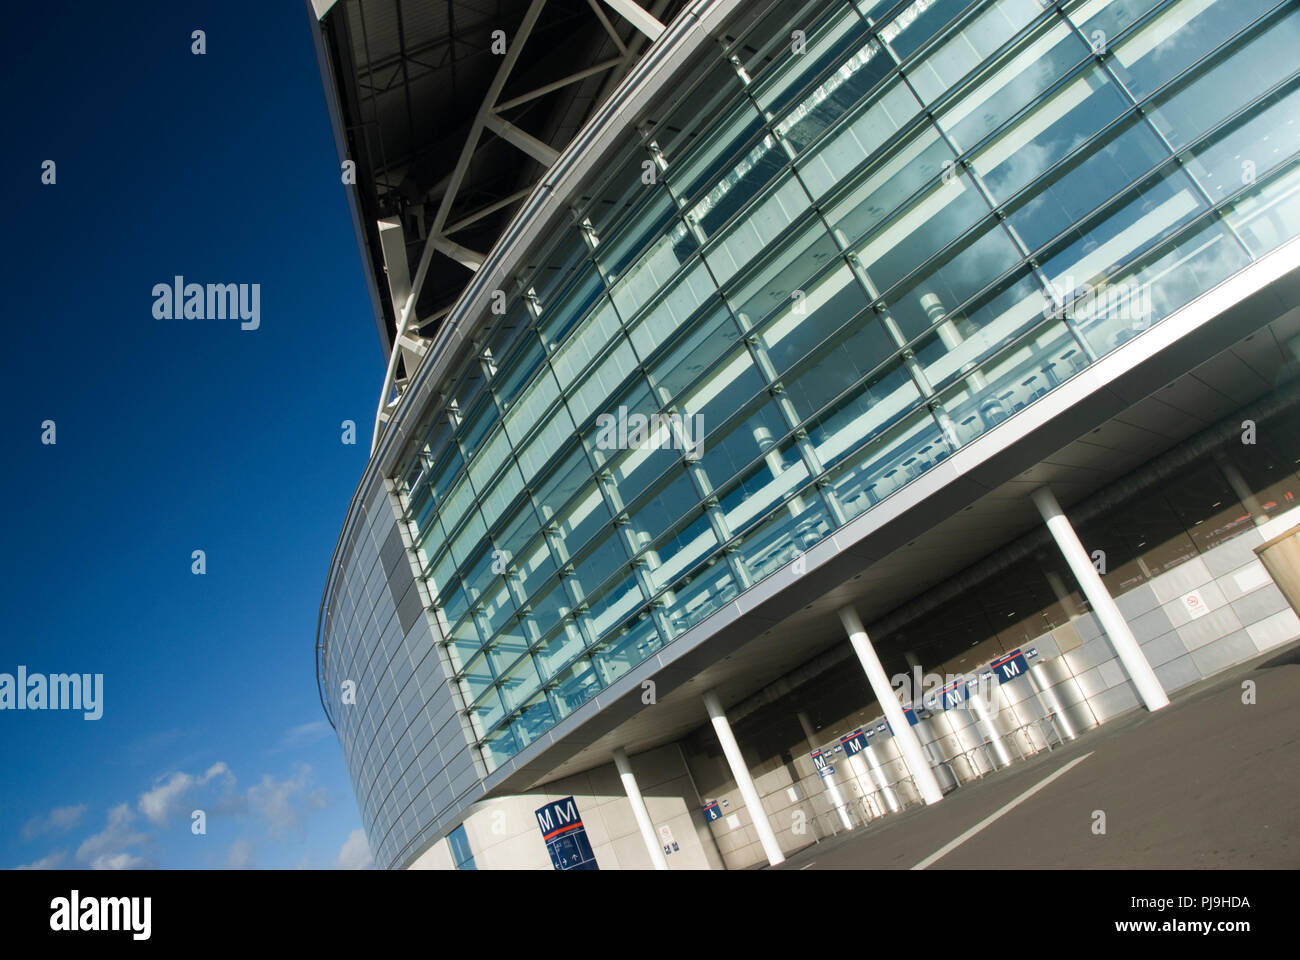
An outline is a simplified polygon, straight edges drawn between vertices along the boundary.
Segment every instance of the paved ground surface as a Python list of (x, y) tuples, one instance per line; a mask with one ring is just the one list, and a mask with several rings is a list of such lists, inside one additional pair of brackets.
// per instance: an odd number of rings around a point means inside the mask
[[(928, 868), (1300, 868), (1300, 644), (1293, 644), (1176, 694), (1169, 707), (1154, 714), (1139, 710), (1079, 736), (1077, 740), (955, 790), (936, 806), (913, 808), (798, 852), (777, 869), (910, 869), (1072, 761), (1091, 754), (1009, 812), (937, 860)], [(1106, 812), (1106, 835), (1093, 834), (1093, 811)], [(1256, 682), (1256, 704), (1243, 704), (1243, 681)]]

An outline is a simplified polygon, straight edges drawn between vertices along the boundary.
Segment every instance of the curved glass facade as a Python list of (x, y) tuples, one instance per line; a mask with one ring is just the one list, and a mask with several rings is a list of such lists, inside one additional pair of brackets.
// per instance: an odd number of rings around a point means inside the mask
[(515, 272), (516, 286), (484, 310), (478, 348), (445, 387), (395, 482), (485, 769), (490, 772), (637, 664), (836, 529), (1205, 291), (1300, 232), (1300, 70), (1300, 3), (1271, 0), (865, 0), (779, 8), (699, 65), (637, 125), (636, 139), (599, 164), (601, 177), (569, 201), (574, 216)]

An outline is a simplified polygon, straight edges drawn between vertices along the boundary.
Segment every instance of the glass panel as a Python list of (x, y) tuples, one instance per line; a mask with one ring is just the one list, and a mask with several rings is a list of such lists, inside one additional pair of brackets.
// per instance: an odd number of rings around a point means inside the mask
[(709, 489), (715, 489), (725, 484), (743, 468), (761, 456), (777, 438), (783, 436), (788, 430), (787, 423), (775, 403), (768, 399), (762, 399), (732, 424), (708, 437), (703, 456), (699, 464), (699, 469)]
[(595, 594), (610, 577), (615, 576), (626, 563), (628, 556), (622, 537), (608, 528), (600, 535), (595, 544), (586, 549), (583, 556), (575, 563), (573, 575), (565, 580), (573, 591), (575, 599), (580, 602)]
[(670, 471), (634, 509), (630, 510), (626, 528), (638, 548), (649, 543), (664, 531), (668, 529), (699, 501), (700, 497), (684, 468), (679, 467)]
[(719, 558), (694, 577), (689, 577), (675, 584), (670, 592), (664, 595), (667, 600), (664, 610), (665, 616), (675, 636), (691, 628), (737, 595), (739, 589), (736, 581), (727, 564)]
[(821, 351), (810, 364), (803, 366), (783, 380), (786, 395), (800, 420), (809, 418), (821, 411), (825, 405), (857, 383), (873, 369), (890, 357), (896, 349), (881, 323), (871, 315), (867, 315), (846, 335)]
[(486, 434), (497, 421), (498, 411), (490, 395), (484, 395), (473, 409), (464, 419), (458, 434), (462, 450), (467, 459), (473, 457)]
[(560, 675), (549, 691), (552, 709), (557, 721), (566, 717), (585, 703), (600, 690), (601, 685), (589, 661), (584, 657), (575, 662)]
[(972, 166), (994, 198), (1000, 201), (1007, 200), (1120, 115), (1129, 106), (1121, 93), (1099, 70), (1090, 67), (1060, 87), (1018, 121), (1000, 134), (972, 158)]
[(487, 651), (488, 656), (494, 671), (499, 673), (510, 667), (529, 647), (529, 641), (519, 621), (515, 619), (510, 622), (492, 642)]
[(938, 179), (954, 156), (933, 128), (923, 127), (899, 146), (896, 152), (873, 165), (863, 176), (826, 209), (826, 218), (843, 245), (864, 236), (923, 186)]
[(677, 578), (689, 570), (718, 547), (718, 540), (706, 515), (701, 511), (696, 511), (673, 531), (660, 539), (653, 549), (645, 552), (643, 556), (650, 579), (656, 590), (666, 588)]
[(515, 709), (534, 693), (541, 686), (541, 679), (531, 656), (528, 656), (507, 676), (502, 679), (500, 686), (502, 700), (509, 711)]
[(570, 554), (577, 550), (609, 522), (611, 518), (608, 508), (594, 483), (581, 493), (573, 506), (561, 517), (556, 521), (556, 538), (561, 541), (565, 550)]
[(539, 375), (523, 394), (522, 399), (504, 416), (503, 425), (513, 444), (519, 444), (527, 437), (528, 433), (559, 396), (560, 390), (553, 376), (548, 368), (543, 367)]
[[(1174, 170), (1168, 173), (1149, 178), (1122, 196), (1106, 213), (1072, 229), (1067, 238), (1069, 245), (1043, 263), (1043, 268), (1056, 290), (1065, 293), (1066, 303), (1078, 298), (1069, 291), (1102, 287), (1115, 272), (1114, 266), (1129, 261), (1135, 255), (1155, 245), (1182, 224), (1196, 216), (1206, 206), (1193, 190), (1185, 172)], [(1099, 353), (1106, 352), (1115, 342), (1102, 347), (1093, 332), (1087, 337)]]
[(630, 318), (666, 284), (679, 267), (687, 261), (696, 248), (696, 241), (683, 224), (674, 221), (665, 234), (652, 244), (617, 282), (610, 276), (612, 298), (622, 318)]
[(932, 388), (939, 389), (953, 377), (969, 370), (978, 362), (1024, 333), (1051, 313), (1053, 308), (1046, 299), (1041, 286), (1028, 270), (1023, 270), (1000, 283), (956, 313), (936, 316), (936, 328), (914, 346), (915, 355)]
[(671, 220), (676, 208), (672, 198), (662, 186), (647, 189), (638, 199), (639, 207), (621, 223), (617, 231), (610, 235), (598, 234), (600, 242), (593, 254), (611, 284), (643, 250), (646, 246)]
[[(855, 252), (871, 281), (874, 294), (884, 292), (937, 253), (988, 212), (990, 208), (964, 174), (952, 178), (950, 182), (936, 184), (916, 203), (882, 229), (875, 231), (867, 242), (860, 245)], [(982, 262), (982, 271), (963, 278), (967, 287), (978, 277), (981, 284), (1000, 272), (988, 261), (995, 260), (1005, 269), (1018, 257), (1006, 237), (994, 230), (986, 230), (979, 242), (985, 245), (977, 256)], [(949, 273), (968, 270), (972, 252), (964, 246), (947, 253)]]
[(851, 52), (864, 46), (867, 38), (867, 25), (851, 6), (831, 10), (822, 22), (811, 28), (802, 27), (805, 36), (802, 52), (792, 52), (792, 43), (787, 45), (781, 64), (768, 67), (759, 82), (754, 85), (753, 96), (763, 109), (771, 113), (779, 113), (799, 92), (805, 84), (830, 67), (852, 56)]
[(1252, 179), (1261, 179), (1278, 166), (1300, 153), (1300, 98), (1300, 84), (1293, 84), (1289, 91), (1280, 91), (1216, 134), (1211, 141), (1197, 148), (1186, 160), (1187, 169), (1214, 201), (1218, 202), (1235, 193)]
[[(519, 744), (515, 739), (515, 731), (510, 727), (504, 727), (489, 733), (482, 749), (485, 764), (493, 769), (519, 753)], [(488, 726), (485, 720), (470, 712), (475, 734), (480, 734)], [(501, 718), (499, 713), (492, 722), (495, 723)]]
[[(809, 190), (816, 199), (848, 178), (859, 166), (917, 114), (921, 106), (904, 83), (896, 79), (878, 95), (848, 118), (835, 133), (829, 136), (805, 157), (794, 163)], [(797, 112), (776, 129), (798, 150), (802, 150), (821, 130), (823, 120), (827, 126), (842, 115), (827, 117), (817, 110), (802, 118)]]
[[(839, 121), (849, 109), (890, 73), (893, 67), (892, 61), (881, 53), (881, 46), (873, 40), (863, 46), (813, 89), (778, 123), (773, 126), (774, 132), (797, 152), (801, 151), (824, 131)], [(895, 80), (890, 92), (883, 95), (872, 109), (880, 108), (883, 102), (897, 96), (902, 84)], [(907, 99), (914, 102), (909, 94)]]
[(921, 393), (900, 361), (896, 361), (869, 377), (807, 426), (808, 435), (823, 466), (828, 469), (838, 462), (851, 450), (887, 429), (921, 400)]
[[(476, 700), (492, 686), (494, 677), (485, 654), (479, 654), (474, 660), (459, 679), (463, 695), (468, 703)], [(496, 709), (500, 709), (499, 702)]]
[(552, 676), (565, 664), (581, 653), (584, 647), (583, 637), (576, 626), (570, 621), (563, 623), (556, 633), (541, 644), (535, 654), (538, 665), (547, 676)]
[(1070, 301), (1067, 316), (1081, 331), (1094, 351), (1101, 355), (1122, 344), (1250, 263), (1247, 255), (1217, 221), (1207, 221), (1169, 250), (1155, 253)]
[(718, 283), (724, 284), (741, 269), (760, 254), (772, 240), (797, 218), (810, 204), (807, 194), (795, 178), (788, 172), (765, 199), (751, 207), (744, 216), (716, 238), (704, 252), (704, 258), (711, 268)]
[(1056, 322), (1049, 325), (995, 360), (972, 372), (960, 386), (943, 398), (942, 407), (962, 444), (970, 442), (1048, 392), (1060, 380), (1058, 371), (1069, 368), (1079, 348), (1062, 323)]
[(1074, 158), (1046, 184), (1037, 189), (1034, 196), (1018, 206), (1007, 218), (1030, 250), (1036, 250), (1059, 233), (1064, 225), (1078, 222), (1090, 211), (1100, 206), (1145, 174), (1169, 155), (1147, 126), (1138, 121), (1129, 121), (1106, 135), (1101, 142), (1093, 145), (1084, 155)]
[(603, 636), (645, 602), (646, 598), (642, 592), (634, 575), (630, 575), (621, 581), (605, 590), (601, 594), (590, 601), (588, 616), (592, 636), (598, 638)]
[(528, 478), (536, 477), (556, 450), (563, 447), (574, 434), (574, 426), (570, 415), (565, 406), (561, 405), (552, 409), (548, 417), (527, 446), (520, 450), (517, 457), (520, 468), (524, 476)]
[(615, 636), (592, 650), (592, 661), (603, 683), (607, 686), (644, 661), (664, 644), (652, 616), (645, 612), (622, 628)]
[(775, 371), (783, 371), (796, 362), (848, 321), (866, 308), (868, 300), (848, 265), (841, 260), (809, 284), (806, 289), (796, 291), (790, 300), (763, 329), (760, 340)]
[[(749, 468), (719, 497), (719, 506), (725, 517), (728, 527), (733, 534), (741, 532), (808, 478), (808, 470), (799, 455), (796, 441), (792, 438), (779, 445), (769, 446), (764, 457)], [(803, 498), (796, 498), (796, 502), (801, 502)]]
[(605, 410), (607, 400), (627, 377), (637, 369), (638, 361), (630, 343), (624, 337), (619, 337), (607, 354), (575, 390), (571, 391), (567, 402), (575, 422), (584, 423), (594, 413)]
[(915, 413), (862, 449), (845, 465), (832, 472), (830, 487), (847, 519), (851, 519), (882, 500), (948, 456), (950, 451), (935, 421), (928, 411), (922, 410)]
[(582, 449), (575, 445), (569, 449), (566, 455), (554, 466), (545, 479), (535, 485), (534, 494), (544, 520), (549, 522), (591, 477), (593, 471)]
[[(659, 141), (670, 165), (662, 176), (674, 194), (681, 199), (690, 199), (704, 186), (717, 180), (731, 157), (761, 129), (762, 119), (755, 106), (744, 96), (727, 105), (730, 115), (713, 130), (702, 144), (689, 144), (683, 141), (680, 146)], [(731, 73), (732, 82), (739, 83), (730, 64), (724, 64), (725, 70)], [(693, 124), (701, 123), (698, 117), (691, 120)]]
[(737, 555), (746, 565), (752, 578), (757, 581), (770, 575), (825, 537), (830, 531), (833, 525), (825, 506), (814, 491), (791, 500), (789, 504), (744, 538), (739, 547)]
[(506, 584), (502, 582), (492, 588), (488, 597), (483, 602), (478, 615), (481, 633), (486, 636), (494, 636), (500, 633), (515, 610), (514, 601)]
[(787, 158), (772, 135), (766, 135), (750, 148), (714, 186), (690, 208), (686, 215), (687, 222), (697, 227), (704, 238), (710, 236), (721, 227), (784, 168)]
[(641, 359), (646, 359), (682, 325), (714, 292), (713, 284), (702, 261), (697, 261), (677, 278), (657, 302), (644, 312), (631, 328), (629, 336)]
[(516, 595), (520, 602), (536, 591), (546, 579), (555, 572), (556, 566), (545, 539), (540, 537), (521, 554), (517, 562), (512, 562), (512, 581), (515, 585)]
[(657, 387), (659, 399), (666, 404), (705, 371), (713, 367), (721, 356), (727, 353), (740, 338), (740, 332), (726, 308), (721, 302), (715, 300), (708, 310), (697, 319), (692, 327), (670, 350), (651, 365), (648, 371), (649, 380)]
[(1038, 0), (996, 0), (964, 23), (959, 30), (934, 47), (906, 72), (923, 102), (931, 103), (966, 75), (986, 62), (996, 50), (1044, 11)]
[[(634, 377), (619, 395), (609, 398), (602, 411), (616, 417), (622, 414), (628, 419), (635, 414), (649, 416), (657, 411), (660, 406), (654, 397), (648, 384), (641, 377)], [(603, 418), (598, 417), (587, 429), (583, 436), (583, 445), (595, 464), (603, 465), (620, 454), (621, 446), (611, 450), (608, 443), (608, 431)]]
[(1294, 165), (1285, 175), (1258, 187), (1229, 208), (1227, 218), (1250, 247), (1253, 254), (1258, 257), (1273, 250), (1294, 236), (1300, 223), (1300, 165)]
[(539, 334), (551, 351), (564, 339), (578, 321), (592, 305), (603, 290), (603, 283), (593, 264), (586, 262), (573, 281), (564, 291), (559, 293), (555, 302), (540, 301), (540, 315), (537, 322)]
[[(1298, 67), (1293, 53), (1300, 45), (1300, 9), (1278, 18), (1263, 32), (1218, 57), (1216, 62), (1202, 66), (1193, 79), (1180, 81), (1176, 90), (1160, 98), (1148, 113), (1152, 122), (1175, 148), (1182, 147), (1295, 72)], [(1293, 107), (1274, 122), (1283, 129), (1287, 120), (1297, 115)]]
[(733, 412), (741, 408), (764, 387), (764, 383), (754, 366), (748, 351), (742, 349), (721, 364), (701, 383), (684, 396), (680, 404), (683, 411), (693, 418), (701, 418), (705, 433), (710, 432), (729, 419)]
[[(881, 38), (890, 45), (900, 59), (904, 60), (939, 32), (965, 8), (972, 5), (970, 0), (913, 0), (879, 30)], [(884, 9), (877, 4), (878, 11)]]
[(521, 708), (520, 715), (514, 722), (517, 736), (522, 749), (543, 734), (556, 722), (547, 697), (545, 693), (540, 693)]
[(779, 243), (763, 250), (757, 264), (741, 278), (726, 287), (726, 295), (742, 325), (747, 329), (757, 325), (774, 310), (790, 302), (792, 294), (836, 254), (835, 244), (818, 218), (794, 231)]
[(1185, 0), (1174, 4), (1156, 15), (1113, 49), (1112, 69), (1139, 100), (1153, 92), (1273, 5), (1277, 0)]
[(561, 386), (566, 389), (573, 383), (578, 374), (590, 364), (620, 328), (620, 322), (611, 303), (602, 297), (597, 306), (579, 328), (552, 357), (551, 365)]

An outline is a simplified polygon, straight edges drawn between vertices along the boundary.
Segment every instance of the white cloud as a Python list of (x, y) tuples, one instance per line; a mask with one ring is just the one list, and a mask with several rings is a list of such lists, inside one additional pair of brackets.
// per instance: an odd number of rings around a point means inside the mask
[(180, 772), (174, 772), (155, 781), (155, 786), (141, 795), (138, 802), (139, 810), (155, 825), (163, 825), (179, 810), (182, 798), (193, 789), (207, 784), (219, 776), (228, 788), (234, 785), (234, 777), (229, 768), (223, 761), (213, 765), (201, 776)]
[(14, 869), (21, 870), (51, 870), (60, 868), (66, 860), (67, 856), (65, 851), (56, 851), (29, 864), (19, 865)]
[(53, 808), (47, 815), (30, 819), (22, 829), (22, 840), (29, 841), (47, 833), (63, 832), (71, 829), (78, 824), (88, 809), (86, 803)]
[(228, 853), (226, 865), (227, 869), (248, 869), (252, 864), (254, 850), (252, 842), (242, 837), (235, 840)]
[(291, 749), (314, 741), (330, 733), (330, 727), (327, 721), (319, 720), (298, 725), (288, 730), (283, 736), (277, 749)]
[(132, 827), (135, 817), (128, 804), (123, 803), (114, 807), (108, 812), (106, 825), (103, 830), (86, 839), (77, 850), (76, 859), (82, 863), (90, 863), (95, 869), (112, 868), (112, 864), (130, 863), (132, 858), (123, 859), (126, 850), (149, 839), (148, 835), (135, 832)]
[(115, 854), (104, 854), (97, 857), (90, 864), (92, 870), (120, 870), (137, 869), (145, 865), (144, 859), (125, 852), (120, 852)]
[(350, 870), (373, 868), (374, 863), (364, 831), (360, 829), (356, 829), (351, 832), (341, 848), (336, 861), (336, 868)]
[(265, 822), (272, 837), (279, 838), (290, 832), (300, 829), (307, 813), (324, 808), (328, 799), (323, 788), (311, 790), (312, 772), (310, 766), (304, 764), (293, 777), (278, 781), (270, 775), (263, 775), (261, 782), (248, 790), (248, 805), (253, 814)]

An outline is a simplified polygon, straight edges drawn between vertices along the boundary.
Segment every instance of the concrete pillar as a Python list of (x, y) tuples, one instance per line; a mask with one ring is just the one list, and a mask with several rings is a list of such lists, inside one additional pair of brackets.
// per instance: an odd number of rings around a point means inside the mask
[(1245, 480), (1239, 469), (1230, 461), (1222, 450), (1215, 450), (1214, 457), (1217, 465), (1240, 502), (1247, 510), (1256, 526), (1260, 526), (1268, 522), (1269, 517)]
[(1169, 705), (1168, 697), (1123, 617), (1051, 490), (1045, 486), (1033, 491), (1032, 498), (1052, 536), (1079, 584), (1146, 707), (1153, 711)]
[(746, 766), (724, 710), (714, 691), (710, 690), (703, 695), (704, 703), (730, 769), (748, 810), (769, 864), (775, 866), (784, 862), (785, 858)]
[(942, 800), (942, 790), (916, 735), (906, 718), (856, 610), (848, 605), (837, 611), (876, 697), (889, 723), (905, 763), (923, 798), (928, 805)]
[[(853, 824), (838, 789), (831, 776), (820, 777), (825, 791), (829, 794), (842, 826), (847, 830), (853, 830)], [(814, 751), (819, 748), (814, 728), (806, 712), (798, 711), (797, 716), (809, 745)]]
[(622, 784), (631, 806), (634, 816), (653, 865), (656, 870), (668, 870), (668, 865), (635, 777), (626, 751), (621, 747), (614, 750), (614, 759)]
[(1056, 571), (1048, 569), (1044, 571), (1049, 585), (1057, 599), (1062, 605), (1064, 611), (1069, 620), (1072, 621), (1080, 617), (1082, 613), (1075, 602), (1071, 593), (1066, 587), (1061, 577)]

